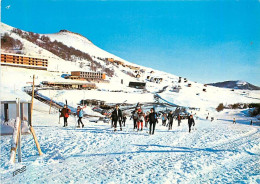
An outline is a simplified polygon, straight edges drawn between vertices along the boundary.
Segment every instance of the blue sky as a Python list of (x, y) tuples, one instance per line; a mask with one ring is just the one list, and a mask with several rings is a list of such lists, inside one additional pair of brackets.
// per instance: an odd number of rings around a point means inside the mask
[[(129, 1), (109, 0), (105, 1), (67, 0), (2, 0), (1, 19), (3, 23), (28, 31), (40, 33), (52, 33), (65, 29), (82, 34), (92, 41), (97, 46), (131, 62), (165, 71), (176, 75), (185, 77), (191, 80), (203, 83), (214, 82), (228, 80), (244, 80), (260, 86), (260, 1), (136, 1)], [(4, 7), (10, 5), (9, 9)]]

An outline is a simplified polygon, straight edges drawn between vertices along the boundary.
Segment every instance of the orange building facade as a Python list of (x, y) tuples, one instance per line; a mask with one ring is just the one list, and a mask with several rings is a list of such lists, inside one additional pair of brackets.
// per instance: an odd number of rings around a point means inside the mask
[(23, 55), (13, 54), (2, 53), (1, 56), (1, 65), (12, 66), (16, 67), (20, 67), (32, 69), (45, 70), (47, 70), (48, 64), (48, 60), (46, 59), (31, 57)]
[(87, 79), (92, 80), (104, 80), (106, 79), (106, 75), (105, 73), (93, 72), (76, 71), (75, 71), (71, 71), (71, 75), (70, 78), (73, 79), (79, 80), (84, 79), (89, 80)]

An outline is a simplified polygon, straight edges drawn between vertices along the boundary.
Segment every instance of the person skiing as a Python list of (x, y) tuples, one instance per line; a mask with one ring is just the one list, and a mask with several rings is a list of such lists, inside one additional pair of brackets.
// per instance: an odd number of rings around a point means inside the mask
[(64, 105), (64, 106), (60, 111), (59, 109), (60, 114), (61, 112), (60, 117), (64, 117), (64, 126), (63, 127), (69, 126), (68, 125), (68, 124), (67, 120), (69, 116), (69, 113), (72, 111), (66, 106), (68, 105)]
[(114, 127), (114, 131), (116, 131), (117, 125), (117, 121), (118, 121), (120, 126), (120, 130), (122, 130), (122, 122), (121, 124), (122, 118), (122, 111), (120, 110), (118, 105), (116, 105), (115, 109), (112, 113), (112, 120)]
[(84, 125), (82, 121), (83, 115), (83, 109), (86, 108), (86, 104), (85, 106), (81, 108), (79, 105), (77, 108), (77, 113), (76, 113), (78, 117), (78, 126), (76, 127), (80, 128), (80, 122), (81, 124), (83, 129)]
[(127, 119), (126, 115), (124, 115), (122, 119), (122, 123), (124, 127), (125, 125), (126, 119)]
[(137, 130), (138, 132), (141, 125), (141, 132), (143, 129), (144, 116), (143, 112), (139, 112), (138, 115), (137, 127), (139, 128)]
[(190, 115), (188, 119), (189, 131), (190, 133), (191, 131), (191, 127), (192, 125), (195, 126), (195, 122), (193, 118), (193, 115)]
[(180, 126), (181, 121), (181, 117), (179, 113), (178, 115), (178, 119), (177, 117), (178, 121), (178, 126)]
[(134, 125), (134, 129), (137, 129), (137, 125), (138, 115), (138, 111), (136, 108), (136, 110), (132, 112), (132, 116)]
[(233, 118), (233, 124), (236, 124), (236, 120), (237, 119)]
[(149, 111), (147, 111), (145, 115), (145, 126), (147, 129), (149, 117)]
[(150, 125), (149, 130), (149, 134), (151, 134), (149, 135), (154, 134), (156, 122), (157, 122), (157, 116), (155, 112), (154, 113), (154, 108), (152, 108), (150, 109), (149, 120)]
[(166, 124), (167, 116), (165, 112), (162, 116), (162, 125), (165, 126), (166, 126)]
[(168, 113), (168, 118), (169, 122), (168, 123), (169, 125), (168, 130), (172, 130), (173, 121), (174, 115), (173, 116), (173, 111), (170, 111), (169, 115)]

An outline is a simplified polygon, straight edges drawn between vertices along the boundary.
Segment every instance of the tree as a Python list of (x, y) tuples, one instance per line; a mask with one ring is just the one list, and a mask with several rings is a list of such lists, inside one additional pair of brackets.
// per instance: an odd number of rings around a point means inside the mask
[(220, 103), (216, 109), (219, 113), (221, 111), (225, 108), (224, 107), (223, 103)]

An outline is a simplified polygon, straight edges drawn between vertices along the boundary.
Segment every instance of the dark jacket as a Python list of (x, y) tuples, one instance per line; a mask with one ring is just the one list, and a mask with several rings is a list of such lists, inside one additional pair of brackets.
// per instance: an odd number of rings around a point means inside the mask
[(188, 120), (188, 124), (191, 125), (195, 126), (195, 122), (194, 119), (189, 117)]
[(157, 116), (155, 112), (151, 113), (149, 115), (149, 121), (150, 123), (154, 123), (157, 122)]
[(174, 114), (169, 113), (167, 118), (169, 118), (167, 119), (171, 122), (173, 122)]
[(112, 116), (112, 120), (117, 121), (118, 120), (122, 120), (122, 112), (119, 108), (118, 110), (118, 114), (116, 108), (112, 113), (111, 118)]

